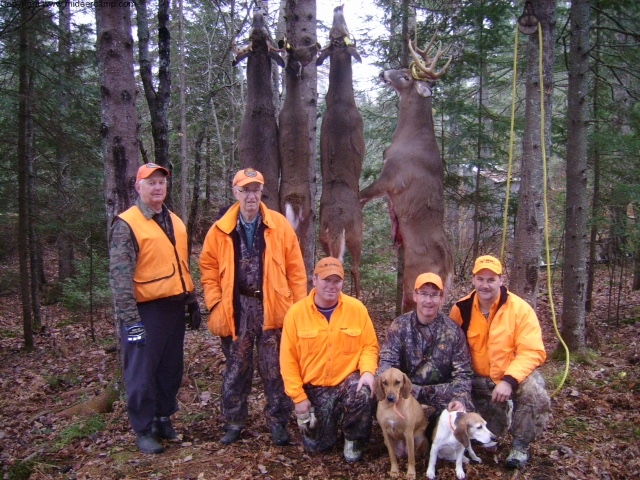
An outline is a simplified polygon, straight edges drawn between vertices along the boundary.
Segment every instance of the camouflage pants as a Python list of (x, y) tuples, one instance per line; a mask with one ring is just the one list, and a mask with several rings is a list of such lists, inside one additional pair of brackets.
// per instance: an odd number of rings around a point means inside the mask
[(369, 387), (363, 386), (360, 391), (356, 392), (357, 384), (360, 378), (359, 372), (353, 372), (342, 383), (334, 387), (320, 387), (305, 385), (304, 388), (309, 400), (315, 409), (315, 413), (318, 423), (311, 436), (303, 435), (303, 445), (307, 453), (323, 452), (332, 449), (337, 442), (338, 430), (340, 426), (345, 439), (352, 441), (357, 440), (365, 442), (369, 438), (372, 426), (372, 412), (373, 402)]
[(285, 393), (279, 366), (279, 353), (281, 334), (281, 329), (263, 330), (263, 316), (261, 300), (240, 295), (242, 313), (237, 338), (234, 342), (231, 337), (222, 337), (221, 342), (226, 361), (226, 369), (223, 376), (222, 393), (222, 411), (229, 425), (244, 427), (248, 413), (248, 396), (251, 391), (254, 368), (253, 353), (255, 344), (258, 357), (258, 370), (262, 380), (266, 399), (265, 414), (267, 426), (279, 425), (286, 426), (290, 418), (293, 407), (291, 400)]
[(487, 421), (487, 426), (491, 432), (500, 437), (504, 436), (510, 428), (513, 438), (512, 446), (525, 448), (538, 437), (546, 425), (550, 412), (550, 397), (546, 391), (544, 379), (538, 371), (534, 370), (518, 387), (512, 396), (513, 404), (512, 418), (510, 418), (509, 402), (495, 403), (491, 402), (491, 397), (495, 384), (490, 378), (474, 376), (472, 382), (472, 397), (478, 413)]

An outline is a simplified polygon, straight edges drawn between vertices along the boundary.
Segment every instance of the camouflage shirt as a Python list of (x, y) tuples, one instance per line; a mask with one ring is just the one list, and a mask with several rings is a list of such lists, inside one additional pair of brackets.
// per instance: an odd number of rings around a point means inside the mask
[(447, 404), (454, 398), (460, 400), (471, 408), (470, 396), (472, 371), (469, 351), (465, 336), (459, 326), (440, 312), (431, 324), (423, 325), (418, 322), (415, 311), (402, 315), (394, 320), (388, 329), (386, 339), (380, 350), (378, 375), (389, 368), (394, 367), (406, 373), (414, 385), (414, 394), (420, 403), (430, 405), (439, 410), (446, 408)]
[[(138, 311), (136, 299), (134, 293), (133, 280), (138, 254), (138, 246), (130, 226), (117, 216), (113, 222), (109, 237), (110, 273), (110, 284), (114, 299), (116, 317), (127, 326), (133, 325), (141, 321)], [(146, 219), (154, 218), (161, 227), (169, 236), (173, 238), (173, 229), (168, 209), (163, 205), (163, 211), (157, 215), (153, 210), (138, 198), (135, 203)]]

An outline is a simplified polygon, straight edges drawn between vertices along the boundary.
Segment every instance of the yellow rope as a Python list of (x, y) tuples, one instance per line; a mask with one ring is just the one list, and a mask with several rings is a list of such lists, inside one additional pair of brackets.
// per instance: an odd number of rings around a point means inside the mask
[(541, 147), (543, 162), (543, 194), (544, 216), (544, 229), (547, 275), (547, 282), (549, 301), (555, 333), (558, 339), (563, 346), (566, 355), (565, 368), (563, 375), (559, 384), (552, 394), (552, 397), (556, 395), (562, 387), (568, 375), (570, 364), (570, 352), (559, 331), (557, 321), (554, 305), (552, 290), (551, 260), (550, 256), (549, 237), (547, 187), (547, 162), (546, 153), (545, 130), (544, 86), (543, 79), (543, 41), (541, 25), (538, 26), (539, 56), (539, 75), (541, 103)]
[[(561, 389), (568, 375), (570, 364), (570, 352), (559, 331), (557, 323), (557, 319), (553, 299), (549, 237), (547, 186), (547, 166), (545, 132), (544, 82), (543, 73), (543, 39), (541, 25), (538, 23), (539, 57), (539, 75), (541, 115), (541, 129), (540, 133), (543, 164), (543, 192), (545, 249), (547, 272), (547, 284), (549, 300), (554, 329), (557, 337), (564, 348), (566, 357), (565, 368), (561, 381), (551, 396), (555, 396)], [(501, 254), (500, 261), (504, 264), (506, 241), (506, 235), (508, 223), (508, 210), (510, 191), (510, 186), (513, 158), (514, 128), (515, 114), (515, 102), (517, 85), (516, 81), (517, 75), (518, 35), (518, 24), (516, 27), (513, 69), (512, 100), (509, 153), (509, 158), (506, 188), (506, 196), (503, 220), (503, 230)]]
[(510, 128), (509, 151), (509, 156), (506, 187), (506, 191), (505, 206), (503, 218), (503, 227), (502, 244), (500, 258), (502, 264), (505, 265), (505, 255), (506, 239), (508, 223), (508, 208), (510, 196), (510, 188), (513, 158), (514, 131), (516, 96), (517, 84), (517, 68), (518, 46), (518, 28), (516, 24), (513, 69), (512, 92), (511, 121)]

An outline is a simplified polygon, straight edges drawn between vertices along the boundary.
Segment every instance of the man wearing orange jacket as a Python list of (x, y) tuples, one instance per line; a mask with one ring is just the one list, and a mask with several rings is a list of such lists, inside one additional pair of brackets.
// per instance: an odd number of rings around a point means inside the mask
[(359, 301), (342, 293), (344, 271), (341, 261), (331, 256), (318, 261), (314, 270), (313, 281), (314, 288), (307, 297), (290, 308), (285, 318), (280, 353), (280, 366), (287, 395), (293, 400), (298, 424), (302, 431), (304, 448), (309, 453), (327, 451), (335, 446), (340, 425), (345, 439), (343, 452), (346, 460), (352, 462), (362, 459), (362, 447), (370, 435), (372, 424), (372, 396), (374, 377), (377, 368), (379, 347), (372, 322), (364, 305)]
[(291, 304), (305, 297), (307, 290), (307, 279), (302, 255), (295, 232), (284, 216), (267, 208), (261, 200), (264, 176), (251, 167), (237, 171), (232, 184), (233, 193), (237, 201), (212, 226), (206, 236), (200, 258), (201, 280), (205, 296), (205, 303), (210, 312), (208, 328), (215, 335), (220, 336), (226, 364), (222, 387), (222, 412), (226, 419), (225, 433), (219, 442), (228, 445), (238, 440), (248, 415), (247, 399), (251, 389), (253, 374), (253, 353), (255, 344), (258, 355), (258, 369), (263, 382), (266, 400), (265, 412), (273, 443), (280, 446), (288, 444), (290, 438), (286, 428), (292, 409), (291, 401), (284, 392), (279, 366), (279, 346), (284, 317)]
[[(528, 303), (503, 287), (501, 262), (495, 257), (487, 255), (478, 258), (474, 264), (472, 281), (475, 291), (456, 302), (449, 316), (461, 326), (468, 340), (474, 373), (472, 380), (472, 398), (479, 413), (487, 420), (489, 429), (498, 436), (503, 436), (510, 427), (513, 439), (510, 452), (506, 460), (507, 468), (518, 468), (526, 464), (530, 456), (529, 447), (545, 427), (550, 411), (550, 399), (545, 389), (544, 379), (536, 368), (544, 363), (546, 356), (539, 323), (535, 313)], [(513, 405), (512, 420), (510, 423), (510, 399)]]

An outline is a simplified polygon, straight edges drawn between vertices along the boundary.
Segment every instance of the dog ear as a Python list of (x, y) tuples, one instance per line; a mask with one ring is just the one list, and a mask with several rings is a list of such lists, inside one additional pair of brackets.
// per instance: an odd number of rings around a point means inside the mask
[(470, 446), (470, 441), (468, 431), (468, 422), (465, 414), (456, 422), (456, 427), (454, 431), (454, 435), (457, 440), (466, 448)]
[(403, 384), (401, 388), (400, 392), (403, 398), (408, 398), (411, 393), (412, 387), (412, 383), (408, 376), (407, 375), (403, 373)]
[(384, 389), (382, 385), (382, 374), (375, 379), (373, 387), (373, 391), (378, 401), (381, 401), (385, 399), (386, 395), (384, 391)]

